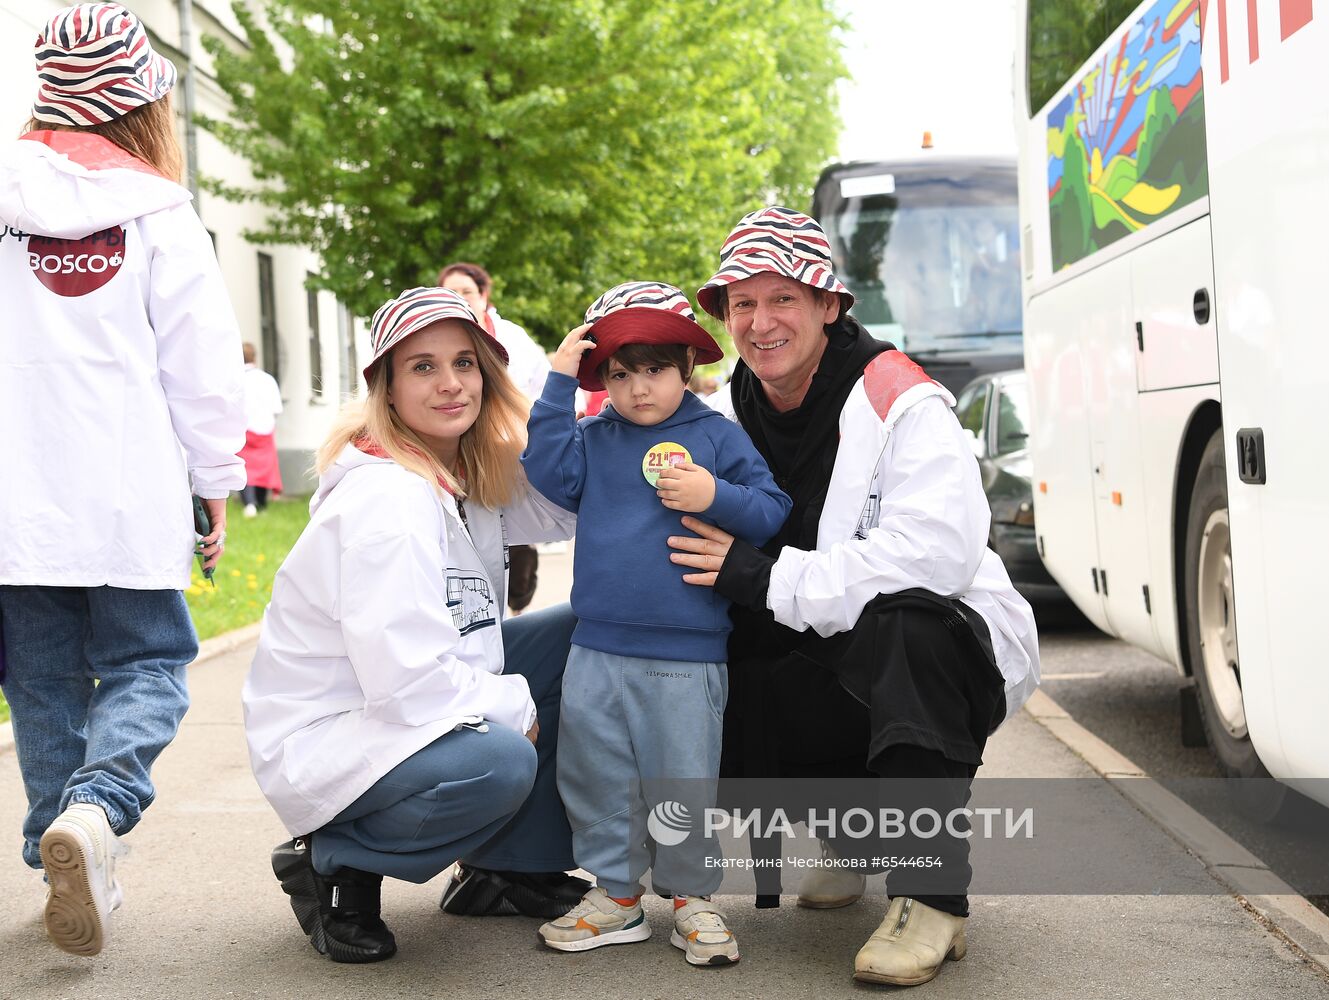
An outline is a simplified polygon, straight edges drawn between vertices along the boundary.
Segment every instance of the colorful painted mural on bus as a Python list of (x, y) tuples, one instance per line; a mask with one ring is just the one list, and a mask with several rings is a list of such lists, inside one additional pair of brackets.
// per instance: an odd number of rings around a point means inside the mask
[(1201, 65), (1200, 0), (1159, 0), (1113, 43), (1048, 113), (1048, 184), (1053, 270), (1060, 270), (1208, 193)]

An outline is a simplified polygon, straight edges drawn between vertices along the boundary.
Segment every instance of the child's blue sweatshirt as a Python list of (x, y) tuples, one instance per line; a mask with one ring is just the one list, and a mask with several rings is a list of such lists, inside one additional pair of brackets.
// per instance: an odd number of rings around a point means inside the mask
[(716, 496), (709, 510), (695, 515), (758, 547), (777, 532), (792, 506), (743, 429), (687, 392), (675, 413), (657, 425), (638, 426), (608, 407), (599, 415), (576, 420), (574, 406), (577, 379), (552, 371), (529, 416), (529, 442), (521, 460), (530, 483), (552, 502), (578, 514), (571, 602), (578, 621), (572, 641), (585, 647), (619, 655), (696, 662), (725, 662), (730, 603), (709, 587), (686, 584), (682, 578), (687, 569), (670, 562), (669, 535), (688, 534), (680, 522), (685, 513), (666, 508), (643, 473), (648, 454), (657, 444), (678, 444), (715, 477)]

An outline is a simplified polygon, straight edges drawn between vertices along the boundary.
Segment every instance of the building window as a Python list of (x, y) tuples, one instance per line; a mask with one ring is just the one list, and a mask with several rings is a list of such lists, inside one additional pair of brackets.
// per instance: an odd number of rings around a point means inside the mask
[(316, 276), (310, 272), (307, 277), (307, 304), (309, 335), (310, 367), (310, 382), (312, 399), (319, 400), (323, 398), (323, 379), (321, 335), (320, 331), (318, 293), (312, 286)]
[(276, 379), (280, 385), (279, 360), (279, 342), (276, 318), (274, 271), (272, 255), (258, 252), (260, 323), (262, 359), (264, 369)]
[(339, 387), (343, 398), (353, 396), (357, 393), (358, 381), (358, 365), (355, 341), (354, 318), (349, 308), (339, 301), (337, 310), (338, 322), (338, 346), (341, 359)]

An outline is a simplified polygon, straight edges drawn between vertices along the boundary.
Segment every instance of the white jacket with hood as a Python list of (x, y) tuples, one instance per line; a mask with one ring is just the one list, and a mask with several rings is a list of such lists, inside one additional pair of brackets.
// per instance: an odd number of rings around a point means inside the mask
[(189, 192), (107, 141), (86, 133), (44, 131), (0, 146), (0, 289), (5, 311), (0, 324), (0, 423), (8, 440), (0, 490), (0, 585), (102, 586), (138, 589), (182, 589), (188, 586), (194, 539), (190, 494), (219, 499), (245, 485), (243, 463), (235, 456), (244, 443), (240, 335), (208, 235), (191, 206)]
[[(1015, 590), (999, 556), (986, 546), (991, 513), (972, 451), (951, 408), (955, 399), (898, 351), (888, 351), (871, 361), (847, 397), (839, 418), (840, 440), (813, 552), (785, 546), (772, 569), (766, 602), (776, 621), (799, 631), (812, 629), (824, 637), (851, 630), (873, 597), (918, 588), (959, 600), (982, 617), (989, 631), (996, 663), (1005, 681), (1006, 719), (1018, 712), (1039, 684), (1040, 664), (1036, 625), (1029, 603)], [(732, 399), (715, 408), (736, 420)]]
[(277, 574), (254, 660), (242, 694), (251, 763), (260, 788), (293, 836), (307, 834), (326, 824), (404, 759), (460, 725), (490, 722), (525, 734), (537, 718), (525, 677), (505, 674), (501, 626), (506, 590), (506, 545), (571, 538), (576, 517), (543, 499), (522, 479), (517, 501), (497, 512), (473, 503), (461, 510), (454, 499), (389, 459), (369, 455), (349, 444), (323, 477), (311, 504), (311, 520)]

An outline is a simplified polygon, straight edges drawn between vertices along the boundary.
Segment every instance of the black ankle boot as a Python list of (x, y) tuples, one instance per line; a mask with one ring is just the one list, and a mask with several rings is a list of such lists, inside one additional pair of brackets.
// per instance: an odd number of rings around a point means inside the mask
[(522, 915), (552, 920), (562, 916), (578, 903), (591, 887), (588, 881), (562, 872), (530, 873), (490, 870), (460, 865), (445, 890), (439, 906), (446, 912), (458, 915), (484, 916), (501, 915)]
[(272, 853), (272, 867), (284, 890), (291, 898), (292, 908), (302, 929), (316, 950), (337, 962), (364, 963), (388, 959), (397, 952), (395, 938), (380, 918), (380, 900), (382, 876), (349, 868), (342, 868), (328, 876), (314, 871), (308, 838), (297, 838), (276, 847)]

